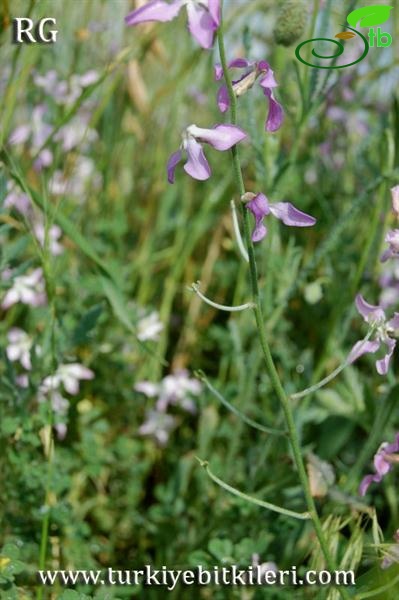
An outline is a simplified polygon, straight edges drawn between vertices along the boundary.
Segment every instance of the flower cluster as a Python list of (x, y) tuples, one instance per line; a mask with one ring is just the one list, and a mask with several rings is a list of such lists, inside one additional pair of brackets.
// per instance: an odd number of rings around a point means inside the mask
[(54, 374), (46, 377), (40, 385), (37, 399), (39, 403), (50, 402), (56, 419), (55, 428), (60, 439), (64, 438), (67, 432), (67, 426), (65, 420), (69, 407), (69, 400), (63, 396), (63, 391), (71, 395), (78, 395), (80, 388), (80, 381), (87, 380), (92, 380), (94, 377), (94, 372), (90, 369), (79, 363), (72, 363), (68, 364), (60, 364)]
[(169, 406), (179, 407), (185, 411), (194, 414), (196, 411), (196, 406), (193, 400), (193, 396), (198, 396), (203, 388), (198, 380), (190, 378), (187, 370), (179, 370), (164, 377), (160, 383), (153, 383), (149, 381), (138, 382), (134, 387), (135, 390), (143, 394), (149, 398), (157, 398), (153, 409), (147, 411), (146, 416), (146, 420), (140, 427), (138, 431), (140, 435), (152, 436), (162, 445), (167, 443), (170, 433), (177, 426), (177, 421), (176, 417), (167, 413)]
[(348, 358), (348, 362), (352, 363), (365, 353), (376, 353), (382, 346), (386, 346), (386, 354), (380, 359), (376, 360), (376, 369), (379, 374), (383, 375), (387, 373), (389, 365), (396, 343), (392, 336), (399, 328), (399, 313), (394, 313), (393, 319), (387, 320), (384, 310), (380, 306), (372, 305), (365, 301), (362, 295), (358, 294), (355, 301), (358, 312), (371, 327), (374, 334), (374, 340), (358, 341), (353, 347)]
[[(388, 320), (383, 309), (396, 303), (398, 295), (398, 289), (396, 277), (396, 266), (388, 264), (380, 280), (382, 290), (380, 300), (380, 305), (373, 305), (366, 302), (362, 295), (358, 294), (355, 301), (356, 307), (359, 313), (370, 327), (373, 339), (365, 341), (359, 341), (353, 347), (348, 357), (348, 362), (353, 362), (366, 353), (374, 353), (385, 347), (386, 351), (383, 357), (376, 360), (376, 370), (381, 375), (386, 375), (396, 344), (396, 336), (399, 331), (399, 313), (395, 312), (392, 318)], [(394, 229), (387, 233), (385, 240), (389, 245), (388, 249), (384, 251), (380, 259), (383, 264), (392, 259), (396, 260), (399, 256), (399, 229)], [(392, 201), (392, 208), (395, 215), (399, 218), (399, 185), (391, 189)]]
[[(95, 168), (94, 161), (85, 154), (98, 139), (97, 132), (90, 125), (93, 109), (95, 105), (91, 99), (79, 100), (86, 89), (96, 84), (99, 79), (98, 73), (92, 69), (81, 75), (73, 75), (67, 80), (61, 78), (54, 69), (43, 74), (33, 73), (33, 82), (38, 91), (46, 94), (46, 101), (38, 102), (32, 109), (28, 120), (13, 130), (8, 140), (9, 144), (19, 151), (27, 152), (32, 159), (34, 169), (39, 172), (46, 169), (53, 168), (48, 183), (50, 194), (57, 195), (67, 194), (82, 201), (89, 185), (98, 190), (101, 185), (101, 175)], [(28, 196), (12, 182), (8, 182), (4, 206), (14, 209), (31, 218), (32, 209)], [(77, 105), (74, 116), (62, 127), (57, 128), (58, 110), (61, 114), (65, 107), (70, 109)], [(55, 168), (54, 148), (56, 144), (57, 153), (72, 153), (63, 162), (67, 164), (66, 171)]]

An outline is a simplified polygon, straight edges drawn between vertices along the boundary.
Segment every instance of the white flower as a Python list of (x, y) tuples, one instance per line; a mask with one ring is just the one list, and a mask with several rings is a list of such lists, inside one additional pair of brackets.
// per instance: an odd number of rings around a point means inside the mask
[(11, 288), (6, 293), (1, 304), (1, 307), (6, 310), (18, 302), (33, 306), (39, 306), (45, 304), (46, 298), (44, 286), (43, 273), (41, 268), (37, 268), (27, 275), (15, 277)]
[[(62, 235), (62, 231), (58, 225), (53, 225), (48, 228), (48, 245), (50, 253), (54, 256), (62, 254), (64, 250), (63, 246), (59, 243), (59, 239)], [(46, 230), (45, 226), (42, 222), (38, 222), (34, 224), (33, 228), (35, 235), (39, 242), (42, 247), (46, 246), (45, 245)]]
[(12, 362), (19, 361), (22, 366), (27, 370), (31, 370), (32, 367), (31, 362), (30, 352), (32, 345), (32, 340), (26, 332), (21, 329), (15, 327), (10, 329), (7, 335), (9, 343), (6, 349), (7, 358)]
[(137, 336), (140, 341), (145, 341), (149, 340), (156, 341), (159, 339), (159, 335), (164, 327), (162, 323), (159, 318), (159, 314), (155, 311), (154, 311), (147, 316), (142, 318), (138, 323), (138, 334)]
[(197, 409), (191, 397), (200, 394), (202, 387), (199, 381), (189, 377), (188, 371), (184, 370), (179, 370), (174, 373), (166, 376), (158, 385), (147, 381), (139, 382), (135, 385), (134, 389), (150, 397), (158, 397), (156, 405), (156, 409), (161, 412), (165, 412), (169, 404), (179, 406), (185, 410), (194, 413)]
[(154, 437), (161, 445), (165, 445), (169, 438), (170, 432), (175, 428), (176, 420), (173, 416), (152, 410), (146, 412), (146, 421), (139, 427), (138, 431), (140, 435)]
[(42, 393), (57, 389), (62, 384), (67, 392), (72, 395), (76, 395), (79, 391), (79, 382), (82, 380), (90, 380), (94, 378), (94, 372), (79, 363), (72, 363), (70, 364), (60, 365), (54, 374), (45, 378), (40, 389)]

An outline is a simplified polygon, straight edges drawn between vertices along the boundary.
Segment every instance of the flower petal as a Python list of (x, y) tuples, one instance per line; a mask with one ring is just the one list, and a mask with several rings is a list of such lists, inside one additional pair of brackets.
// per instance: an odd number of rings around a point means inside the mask
[(359, 494), (363, 497), (366, 493), (368, 488), (372, 482), (376, 482), (377, 483), (381, 481), (381, 477), (377, 475), (368, 475), (363, 478), (359, 487)]
[(145, 22), (157, 21), (160, 22), (167, 22), (176, 18), (183, 4), (183, 0), (176, 0), (170, 4), (162, 0), (154, 0), (131, 12), (125, 17), (125, 21), (128, 26), (133, 26)]
[(384, 375), (387, 373), (392, 355), (396, 345), (396, 341), (390, 338), (386, 338), (384, 341), (388, 348), (388, 352), (383, 358), (376, 361), (376, 367), (377, 371), (380, 375)]
[(271, 89), (265, 87), (264, 93), (269, 99), (269, 109), (267, 119), (265, 125), (265, 130), (269, 132), (274, 132), (278, 130), (281, 126), (283, 122), (284, 118), (284, 114), (283, 109), (280, 103), (275, 99)]
[(387, 452), (386, 447), (378, 451), (374, 457), (374, 465), (376, 473), (381, 477), (387, 474), (391, 469), (392, 465), (386, 460), (386, 456)]
[(229, 62), (228, 66), (229, 70), (231, 68), (246, 68), (255, 63), (251, 62), (244, 58), (236, 58)]
[(259, 85), (263, 88), (273, 88), (278, 86), (278, 85), (275, 79), (273, 70), (271, 69), (269, 64), (265, 61), (259, 61), (258, 65), (258, 69), (259, 69), (265, 72), (261, 79), (260, 78)]
[(222, 85), (219, 89), (217, 96), (217, 103), (220, 110), (223, 113), (227, 111), (230, 105), (228, 90), (226, 85)]
[(267, 198), (264, 194), (259, 194), (245, 205), (248, 210), (254, 215), (255, 219), (255, 227), (252, 233), (252, 241), (255, 242), (261, 241), (267, 234), (267, 229), (263, 222), (264, 217), (270, 213), (270, 209), (269, 204)]
[(172, 184), (174, 183), (175, 179), (175, 170), (177, 165), (182, 159), (182, 153), (179, 149), (178, 151), (172, 154), (169, 158), (167, 165), (167, 174), (168, 182)]
[(208, 0), (208, 9), (211, 16), (216, 26), (219, 26), (220, 22), (220, 0)]
[(377, 305), (372, 305), (365, 301), (361, 294), (357, 294), (355, 301), (356, 306), (358, 311), (361, 315), (367, 322), (369, 317), (372, 317), (372, 320), (381, 320), (385, 319), (385, 314), (383, 310)]
[(214, 66), (214, 76), (216, 81), (218, 81), (222, 79), (223, 77), (223, 69), (221, 64), (220, 63), (216, 63)]
[(313, 226), (316, 222), (315, 218), (299, 210), (295, 206), (288, 202), (279, 202), (270, 204), (270, 212), (277, 218), (282, 221), (285, 225), (289, 226), (304, 227)]
[(399, 328), (399, 313), (395, 312), (394, 311), (394, 315), (387, 323), (388, 327), (392, 328), (394, 330), (398, 330)]
[(187, 130), (199, 140), (209, 143), (211, 146), (220, 151), (224, 151), (229, 149), (233, 146), (247, 137), (247, 134), (240, 128), (236, 126), (226, 124), (228, 125), (217, 125), (211, 129), (199, 128), (195, 126), (190, 126)]
[(208, 162), (203, 152), (202, 146), (195, 139), (190, 137), (187, 142), (186, 148), (188, 161), (184, 164), (184, 169), (192, 178), (199, 180), (205, 180), (209, 178), (211, 174), (211, 170)]
[(365, 353), (374, 353), (380, 348), (380, 343), (377, 339), (373, 341), (358, 341), (353, 347), (351, 351), (348, 356), (347, 362), (352, 363)]
[(204, 49), (210, 49), (213, 45), (215, 29), (217, 29), (217, 25), (208, 10), (204, 7), (191, 2), (187, 4), (188, 22), (188, 26), (189, 30), (192, 35)]

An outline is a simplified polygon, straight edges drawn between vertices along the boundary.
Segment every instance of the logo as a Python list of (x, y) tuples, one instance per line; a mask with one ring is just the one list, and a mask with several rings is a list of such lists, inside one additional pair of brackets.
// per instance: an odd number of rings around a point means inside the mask
[[(337, 69), (349, 67), (361, 61), (367, 56), (370, 47), (389, 47), (392, 43), (392, 37), (388, 32), (383, 32), (380, 26), (388, 20), (393, 6), (383, 5), (374, 5), (353, 10), (347, 17), (348, 26), (344, 25), (346, 30), (335, 35), (336, 40), (328, 38), (315, 38), (305, 41), (298, 45), (295, 51), (295, 55), (299, 61), (308, 66), (324, 69)], [(334, 53), (326, 56), (319, 54), (313, 47), (311, 54), (318, 59), (325, 60), (331, 59), (334, 61), (344, 53), (345, 47), (340, 40), (347, 41), (357, 37), (361, 38), (364, 45), (364, 49), (360, 57), (350, 63), (337, 65), (335, 64), (323, 65), (310, 62), (301, 56), (302, 49), (308, 44), (320, 41), (332, 43), (337, 47)], [(368, 27), (369, 31), (365, 35), (356, 29), (355, 27)]]
[(48, 44), (53, 43), (56, 41), (58, 30), (53, 29), (49, 29), (45, 26), (49, 23), (56, 26), (56, 19), (51, 17), (41, 18), (35, 25), (33, 20), (27, 17), (18, 17), (12, 19), (12, 42), (16, 44), (29, 43), (44, 43)]

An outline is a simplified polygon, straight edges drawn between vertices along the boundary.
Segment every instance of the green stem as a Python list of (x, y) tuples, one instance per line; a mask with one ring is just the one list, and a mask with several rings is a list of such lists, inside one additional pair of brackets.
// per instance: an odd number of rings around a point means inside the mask
[[(328, 546), (310, 489), (293, 415), (292, 407), (283, 387), (273, 360), (268, 342), (266, 337), (258, 284), (257, 268), (253, 244), (251, 239), (249, 214), (242, 202), (242, 212), (244, 227), (244, 235), (249, 257), (250, 275), (255, 317), (257, 328), (266, 368), (272, 384), (281, 404), (284, 414), (294, 459), (310, 516), (328, 569), (333, 572), (336, 568), (335, 562), (330, 553)], [(230, 102), (231, 122), (234, 126), (237, 121), (237, 115), (236, 100), (230, 76), (228, 70), (224, 45), (223, 25), (221, 21), (217, 34), (220, 58)], [(233, 146), (232, 151), (234, 173), (240, 197), (245, 193), (245, 187), (239, 157), (238, 147)], [(345, 590), (339, 589), (341, 596), (346, 600), (350, 597)]]

